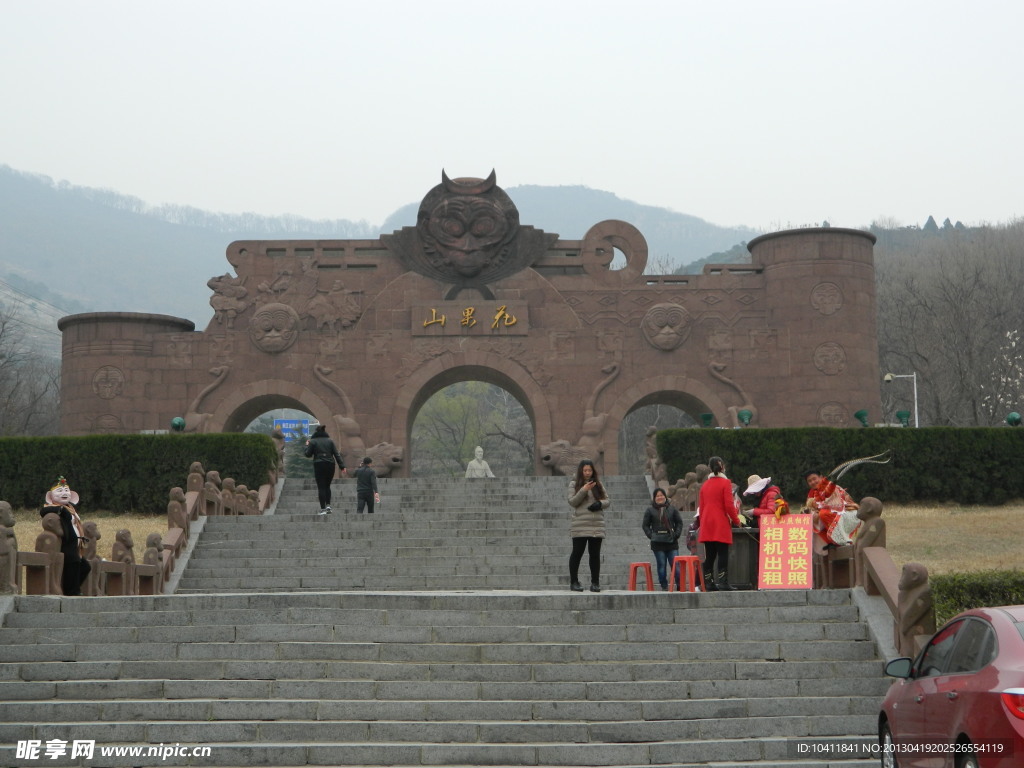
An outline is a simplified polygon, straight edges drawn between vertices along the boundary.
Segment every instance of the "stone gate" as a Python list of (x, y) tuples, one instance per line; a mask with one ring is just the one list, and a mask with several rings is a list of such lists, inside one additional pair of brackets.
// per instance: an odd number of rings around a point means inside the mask
[[(751, 412), (750, 427), (857, 426), (856, 411), (881, 416), (872, 234), (837, 228), (799, 229), (764, 235), (749, 243), (750, 264), (708, 265), (700, 275), (644, 275), (648, 252), (643, 234), (625, 221), (598, 222), (577, 242), (520, 223), (517, 208), (492, 174), (486, 179), (443, 179), (423, 198), (415, 224), (373, 240), (238, 241), (226, 249), (232, 272), (209, 279), (213, 317), (203, 332), (185, 318), (139, 313), (89, 313), (63, 317), (62, 430), (66, 435), (167, 429), (174, 417), (184, 416), (187, 431), (238, 431), (267, 410), (285, 407), (305, 410), (327, 425), (350, 467), (368, 453), (383, 472), (408, 474), (410, 434), (417, 412), (431, 395), (456, 382), (474, 380), (499, 385), (518, 399), (533, 422), (538, 472), (563, 471), (584, 455), (602, 462), (605, 472), (619, 472), (617, 435), (622, 420), (637, 407), (657, 403), (676, 406), (695, 417), (709, 413), (712, 426), (739, 427), (741, 411)], [(622, 269), (610, 268), (617, 250), (626, 260)]]

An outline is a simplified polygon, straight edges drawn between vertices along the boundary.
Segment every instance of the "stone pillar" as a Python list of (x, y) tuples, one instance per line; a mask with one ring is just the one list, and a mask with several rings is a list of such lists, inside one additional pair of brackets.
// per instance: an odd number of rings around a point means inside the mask
[(748, 245), (754, 265), (763, 268), (765, 298), (769, 326), (789, 336), (778, 345), (790, 349), (788, 365), (764, 365), (760, 373), (776, 396), (760, 407), (759, 424), (766, 427), (800, 425), (861, 427), (854, 414), (865, 409), (870, 423), (881, 419), (880, 379), (877, 350), (875, 286), (873, 255), (874, 235), (864, 231), (838, 228), (812, 228), (771, 233), (754, 239)]

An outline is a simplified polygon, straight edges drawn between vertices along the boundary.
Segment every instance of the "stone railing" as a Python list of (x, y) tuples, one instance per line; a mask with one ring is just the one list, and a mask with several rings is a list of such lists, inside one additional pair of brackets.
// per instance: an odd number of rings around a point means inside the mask
[(860, 503), (857, 515), (862, 522), (852, 545), (827, 549), (823, 554), (815, 554), (815, 583), (818, 588), (862, 587), (867, 595), (881, 597), (892, 613), (894, 633), (893, 642), (901, 656), (914, 656), (927, 639), (936, 629), (935, 614), (926, 566), (911, 562), (899, 569), (886, 548), (886, 526), (882, 517), (883, 505), (876, 497), (865, 497)]
[[(198, 461), (190, 466), (185, 489), (177, 487), (170, 489), (167, 509), (167, 531), (150, 533), (140, 560), (136, 555), (134, 539), (129, 528), (117, 531), (109, 561), (96, 554), (97, 540), (102, 537), (93, 521), (84, 523), (88, 542), (82, 556), (90, 565), (91, 570), (82, 585), (82, 594), (90, 596), (162, 594), (169, 583), (190, 538), (193, 523), (202, 515), (224, 515), (263, 514), (275, 500), (278, 470), (271, 472), (267, 482), (257, 491), (235, 483), (233, 478), (221, 479), (217, 471), (205, 471)], [(61, 583), (65, 555), (60, 550), (62, 531), (59, 517), (52, 513), (41, 519), (42, 531), (37, 537), (34, 551), (19, 551), (14, 531), (14, 516), (8, 503), (0, 500), (0, 594), (63, 595)]]

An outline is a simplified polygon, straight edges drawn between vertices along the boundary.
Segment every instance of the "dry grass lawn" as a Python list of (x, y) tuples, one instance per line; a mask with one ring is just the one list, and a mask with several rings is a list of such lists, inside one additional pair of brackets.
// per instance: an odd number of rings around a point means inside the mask
[(996, 507), (961, 506), (957, 505), (933, 506), (923, 505), (885, 506), (882, 517), (886, 521), (887, 547), (898, 566), (913, 561), (927, 566), (930, 575), (987, 570), (1024, 569), (1024, 504), (1017, 503)]

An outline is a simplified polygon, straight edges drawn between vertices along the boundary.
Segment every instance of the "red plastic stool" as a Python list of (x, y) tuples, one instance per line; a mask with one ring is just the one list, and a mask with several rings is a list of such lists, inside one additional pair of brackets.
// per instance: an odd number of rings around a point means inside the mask
[(669, 591), (674, 591), (676, 586), (675, 580), (677, 569), (681, 571), (678, 586), (678, 591), (695, 592), (699, 583), (700, 592), (705, 592), (706, 588), (700, 558), (696, 556), (677, 556), (672, 560), (669, 584)]
[(638, 573), (642, 571), (645, 574), (647, 591), (653, 591), (653, 574), (650, 562), (635, 562), (630, 564), (630, 569), (628, 585), (628, 590), (636, 592)]

